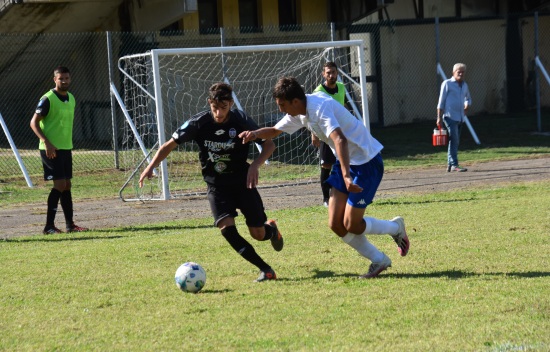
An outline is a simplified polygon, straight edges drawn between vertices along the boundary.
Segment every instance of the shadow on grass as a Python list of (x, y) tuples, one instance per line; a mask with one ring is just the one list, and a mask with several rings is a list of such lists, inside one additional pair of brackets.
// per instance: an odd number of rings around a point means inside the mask
[(327, 278), (344, 277), (351, 277), (351, 278), (360, 276), (356, 273), (345, 273), (337, 274), (332, 271), (324, 270), (319, 270), (315, 269), (312, 278), (317, 279)]
[[(214, 290), (208, 289), (202, 289), (202, 290), (196, 293), (188, 293), (191, 294), (196, 294), (200, 295), (205, 294), (222, 294), (232, 292), (235, 290), (229, 289)], [(185, 291), (184, 293), (186, 293)]]
[(77, 241), (81, 241), (109, 239), (116, 239), (125, 237), (123, 236), (100, 236), (78, 237), (55, 237), (57, 238), (49, 237), (43, 237), (41, 236), (37, 238), (36, 237), (32, 237), (5, 239), (0, 240), (0, 242), (26, 243), (47, 242), (56, 242)]
[(484, 277), (497, 276), (506, 277), (506, 276), (523, 278), (544, 277), (550, 276), (550, 272), (490, 272), (484, 273), (466, 272), (458, 270), (451, 270), (449, 271), (440, 271), (428, 273), (422, 273), (408, 274), (404, 273), (394, 274), (390, 273), (379, 276), (380, 278), (384, 277), (397, 278), (446, 278), (454, 280), (475, 277)]
[[(537, 277), (550, 277), (550, 272), (541, 272), (537, 271), (533, 272), (492, 272), (484, 273), (466, 272), (458, 270), (449, 270), (447, 271), (440, 271), (424, 273), (383, 273), (375, 279), (393, 278), (391, 279), (399, 278), (397, 279), (404, 278), (408, 279), (415, 278), (447, 278), (453, 280), (476, 277), (480, 278), (493, 276), (504, 277), (534, 278)], [(343, 273), (337, 274), (332, 271), (317, 270), (313, 270), (312, 278), (315, 279), (346, 277), (356, 278), (362, 274), (354, 273)]]
[[(68, 237), (67, 234), (63, 235), (62, 234), (57, 237), (50, 235), (38, 235), (31, 237), (0, 238), (0, 243), (4, 242), (21, 243), (53, 242), (76, 241), (80, 241), (108, 239), (118, 239), (128, 237), (123, 235), (101, 236), (92, 236), (84, 234), (79, 235), (82, 237)], [(152, 225), (145, 227), (127, 227), (108, 229), (89, 230), (91, 231), (88, 233), (103, 233), (108, 234), (112, 233), (145, 232), (156, 232), (170, 230), (179, 230), (208, 228), (210, 229), (215, 227), (212, 225), (183, 226), (179, 225)]]
[(132, 227), (133, 226), (127, 227), (116, 228), (110, 229), (98, 230), (98, 232), (146, 232), (151, 231), (172, 230), (179, 230), (194, 229), (209, 228), (213, 228), (213, 225), (200, 225), (190, 226), (176, 225), (178, 224), (172, 225), (157, 225), (153, 224), (148, 226)]

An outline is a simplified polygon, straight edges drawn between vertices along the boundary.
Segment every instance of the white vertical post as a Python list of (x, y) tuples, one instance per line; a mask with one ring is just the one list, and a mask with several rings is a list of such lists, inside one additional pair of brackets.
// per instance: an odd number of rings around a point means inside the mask
[[(154, 84), (154, 92), (156, 104), (155, 103), (156, 112), (158, 135), (159, 148), (166, 142), (164, 125), (162, 92), (160, 79), (158, 54), (156, 50), (151, 50), (151, 55)], [(161, 171), (163, 200), (167, 200), (170, 199), (168, 172), (166, 159), (160, 163)]]
[(366, 127), (370, 132), (370, 119), (368, 109), (368, 99), (366, 87), (366, 74), (364, 52), (364, 44), (362, 40), (358, 48), (359, 71), (361, 91), (362, 113), (363, 118), (363, 122)]
[(0, 114), (0, 124), (2, 127), (14, 154), (21, 170), (27, 183), (28, 187), (32, 188), (33, 184), (27, 171), (22, 160), (13, 140), (6, 125), (1, 113)]
[[(142, 152), (145, 157), (147, 158), (148, 152), (143, 142), (141, 137), (138, 132), (127, 110), (121, 97), (113, 83), (111, 83), (110, 88), (111, 93), (116, 99), (127, 121)], [(146, 159), (149, 161), (151, 159)]]
[[(541, 114), (540, 89), (540, 77), (538, 71), (535, 66), (535, 76), (536, 98), (537, 124), (537, 131), (542, 132)], [(534, 45), (535, 57), (536, 65), (540, 67), (543, 74), (546, 74), (546, 79), (549, 80), (548, 75), (544, 69), (544, 68), (540, 62), (539, 57), (539, 41), (538, 18), (538, 12), (535, 12), (534, 19), (534, 35), (535, 41)]]
[[(114, 160), (115, 168), (118, 169), (119, 167), (119, 160), (118, 139), (116, 115), (115, 104), (115, 99), (112, 93), (110, 95), (111, 108), (112, 130), (113, 136)], [(110, 83), (114, 85), (114, 79), (112, 55), (112, 42), (111, 31), (106, 31), (107, 47), (108, 67), (109, 79)]]

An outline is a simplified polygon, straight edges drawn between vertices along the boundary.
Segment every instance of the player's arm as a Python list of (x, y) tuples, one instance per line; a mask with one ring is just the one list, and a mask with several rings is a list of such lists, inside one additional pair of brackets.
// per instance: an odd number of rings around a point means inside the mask
[(445, 107), (447, 95), (447, 83), (445, 80), (441, 85), (439, 98), (437, 108), (437, 118), (436, 123), (439, 127), (441, 125), (441, 121), (444, 113), (445, 111)]
[(239, 137), (243, 139), (243, 144), (258, 139), (272, 139), (280, 135), (283, 131), (276, 129), (273, 127), (266, 127), (251, 131), (244, 131), (239, 134)]
[(247, 179), (247, 188), (254, 188), (258, 186), (259, 180), (259, 170), (260, 166), (264, 164), (267, 159), (271, 156), (275, 149), (275, 143), (270, 139), (268, 139), (263, 142), (260, 155), (252, 162), (248, 170)]
[(320, 144), (320, 139), (313, 133), (311, 133), (312, 141), (312, 145), (318, 148), (319, 148)]
[(443, 109), (438, 108), (437, 111), (437, 117), (436, 122), (437, 126), (441, 126), (441, 121), (444, 111)]
[(56, 157), (56, 152), (57, 148), (51, 143), (45, 135), (40, 127), (40, 122), (45, 118), (41, 115), (35, 113), (32, 118), (30, 124), (31, 128), (35, 134), (40, 140), (44, 141), (46, 149), (46, 156), (51, 159)]
[(334, 143), (338, 159), (340, 163), (341, 168), (343, 177), (346, 185), (347, 190), (352, 193), (362, 192), (362, 187), (354, 183), (352, 178), (350, 174), (350, 166), (349, 151), (348, 146), (347, 139), (344, 135), (339, 127), (332, 132), (329, 136)]
[(153, 169), (157, 167), (170, 153), (173, 150), (178, 146), (177, 142), (172, 138), (163, 144), (158, 150), (153, 158), (149, 164), (141, 174), (139, 181), (139, 186), (142, 187), (144, 182), (145, 178), (150, 179), (153, 174)]

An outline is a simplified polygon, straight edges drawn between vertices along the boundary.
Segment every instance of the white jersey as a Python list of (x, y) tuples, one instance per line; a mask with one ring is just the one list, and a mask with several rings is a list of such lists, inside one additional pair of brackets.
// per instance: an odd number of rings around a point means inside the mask
[(329, 136), (335, 129), (339, 127), (348, 141), (348, 146), (350, 157), (350, 165), (361, 165), (366, 163), (376, 156), (382, 150), (383, 146), (370, 133), (368, 129), (363, 125), (362, 121), (357, 119), (343, 106), (338, 102), (323, 92), (318, 92), (311, 94), (306, 94), (307, 101), (306, 108), (306, 115), (291, 116), (287, 114), (273, 127), (276, 129), (291, 134), (295, 132), (301, 128), (305, 127), (313, 133), (322, 141), (329, 145), (333, 152), (337, 156), (335, 146), (333, 141)]

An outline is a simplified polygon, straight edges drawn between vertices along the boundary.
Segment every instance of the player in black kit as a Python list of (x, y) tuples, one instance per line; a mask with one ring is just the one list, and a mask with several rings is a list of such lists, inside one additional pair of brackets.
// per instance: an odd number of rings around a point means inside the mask
[(250, 164), (247, 161), (250, 143), (243, 144), (242, 139), (238, 137), (241, 132), (258, 129), (257, 124), (241, 110), (231, 110), (233, 104), (232, 89), (230, 85), (223, 83), (216, 83), (210, 87), (208, 101), (210, 109), (197, 114), (184, 123), (172, 136), (172, 138), (161, 146), (150, 163), (140, 176), (139, 183), (141, 187), (145, 178), (151, 178), (155, 168), (180, 144), (194, 140), (198, 145), (203, 178), (208, 187), (208, 199), (215, 222), (224, 237), (238, 254), (260, 269), (260, 276), (254, 281), (258, 282), (277, 279), (275, 272), (256, 252), (252, 245), (239, 234), (235, 224), (238, 208), (244, 216), (251, 236), (258, 241), (270, 240), (274, 249), (279, 252), (283, 247), (283, 239), (274, 220), (268, 220), (265, 213), (262, 199), (256, 187), (258, 183), (259, 168), (276, 149), (272, 139), (262, 140), (257, 138), (254, 142), (262, 145), (260, 156)]

